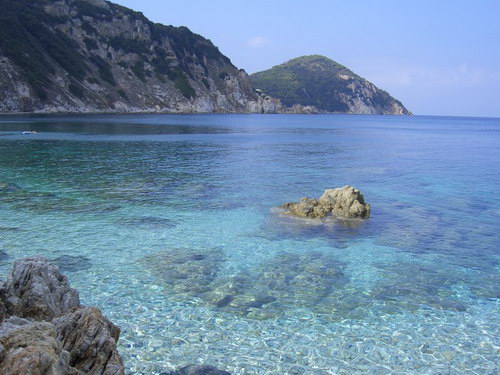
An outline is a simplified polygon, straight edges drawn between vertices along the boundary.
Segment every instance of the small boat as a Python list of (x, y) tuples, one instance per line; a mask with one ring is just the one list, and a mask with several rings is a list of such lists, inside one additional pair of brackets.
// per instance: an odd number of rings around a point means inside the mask
[(27, 134), (37, 134), (37, 131), (24, 131), (21, 133), (26, 135)]

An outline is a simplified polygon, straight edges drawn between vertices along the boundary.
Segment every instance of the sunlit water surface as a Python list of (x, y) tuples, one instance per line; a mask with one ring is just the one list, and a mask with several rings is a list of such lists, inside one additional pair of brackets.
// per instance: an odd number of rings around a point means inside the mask
[[(83, 304), (99, 306), (122, 330), (119, 346), (129, 374), (159, 374), (190, 363), (208, 363), (238, 374), (499, 374), (500, 120), (473, 118), (358, 116), (158, 115), (110, 116), (0, 116), (0, 270), (5, 276), (16, 258), (41, 254), (57, 262), (79, 291)], [(274, 207), (305, 196), (319, 197), (325, 189), (348, 184), (359, 187), (372, 207), (372, 216), (364, 222), (335, 220), (307, 221), (287, 217)], [(37, 130), (38, 134), (22, 135), (22, 130)]]

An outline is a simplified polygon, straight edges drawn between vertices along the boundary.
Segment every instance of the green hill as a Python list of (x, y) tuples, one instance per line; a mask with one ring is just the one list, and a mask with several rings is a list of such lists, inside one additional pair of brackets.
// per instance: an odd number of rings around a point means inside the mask
[(255, 88), (263, 91), (271, 96), (281, 100), (283, 104), (289, 107), (298, 104), (309, 106), (314, 106), (323, 111), (338, 113), (371, 114), (411, 114), (402, 104), (387, 93), (345, 67), (326, 57), (317, 55), (299, 57), (265, 71), (259, 72), (251, 75), (251, 79)]

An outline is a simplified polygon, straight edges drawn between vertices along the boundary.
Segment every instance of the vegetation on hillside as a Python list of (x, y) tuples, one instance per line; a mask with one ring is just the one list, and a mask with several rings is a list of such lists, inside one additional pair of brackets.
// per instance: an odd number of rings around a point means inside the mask
[[(329, 112), (347, 112), (349, 107), (345, 100), (346, 96), (351, 97), (355, 94), (352, 87), (354, 83), (367, 83), (366, 81), (345, 67), (328, 58), (317, 55), (305, 56), (294, 59), (265, 71), (253, 74), (251, 77), (254, 87), (262, 90), (266, 93), (281, 100), (287, 107), (295, 104), (310, 105)], [(377, 89), (372, 99), (374, 105), (386, 105), (389, 101), (394, 100), (387, 92)]]
[[(103, 7), (84, 0), (68, 2), (72, 9), (71, 17), (55, 17), (44, 11), (47, 0), (0, 0), (0, 53), (14, 63), (40, 100), (47, 100), (54, 84), (54, 75), (62, 73), (70, 79), (68, 88), (71, 93), (80, 98), (85, 96), (85, 81), (116, 86), (117, 82), (112, 66), (119, 66), (143, 82), (154, 76), (162, 82), (171, 81), (184, 97), (191, 98), (196, 97), (196, 92), (189, 81), (199, 79), (205, 87), (209, 87), (208, 81), (193, 70), (193, 63), (200, 64), (208, 75), (209, 65), (224, 68), (232, 63), (210, 41), (192, 32), (188, 28), (160, 25), (149, 21), (143, 14), (109, 2)], [(101, 24), (118, 21), (129, 22), (132, 26), (138, 22), (144, 23), (146, 33), (140, 36), (132, 33), (118, 36), (110, 36), (102, 33)], [(114, 60), (111, 54), (114, 50), (120, 56), (129, 55), (125, 61)], [(76, 28), (80, 28), (79, 32), (83, 37), (76, 37), (77, 33), (71, 31)], [(219, 79), (216, 73), (212, 78)], [(171, 46), (167, 51), (166, 45)]]
[(78, 45), (63, 33), (50, 27), (61, 22), (61, 18), (48, 15), (41, 7), (43, 0), (0, 0), (0, 52), (18, 66), (37, 96), (43, 100), (47, 99), (47, 90), (52, 84), (50, 76), (55, 73), (54, 62), (68, 72), (69, 76), (77, 80), (83, 79), (87, 70), (83, 57), (78, 50)]

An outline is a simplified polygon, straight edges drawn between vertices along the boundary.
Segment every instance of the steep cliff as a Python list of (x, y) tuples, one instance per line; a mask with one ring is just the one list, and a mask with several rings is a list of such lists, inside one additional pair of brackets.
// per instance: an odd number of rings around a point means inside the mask
[(137, 12), (103, 0), (0, 0), (0, 107), (0, 112), (141, 112), (145, 111), (164, 112), (243, 112), (272, 113), (280, 110), (280, 101), (254, 92), (247, 73), (238, 69), (208, 40), (191, 32), (188, 28), (168, 26), (153, 23)]
[(295, 105), (314, 106), (323, 111), (338, 113), (367, 114), (390, 114), (407, 115), (411, 114), (401, 103), (386, 92), (378, 88), (373, 84), (357, 75), (345, 67), (328, 58), (317, 55), (300, 57), (262, 72), (252, 74), (251, 77), (254, 87), (282, 101), (283, 104), (289, 107)]

